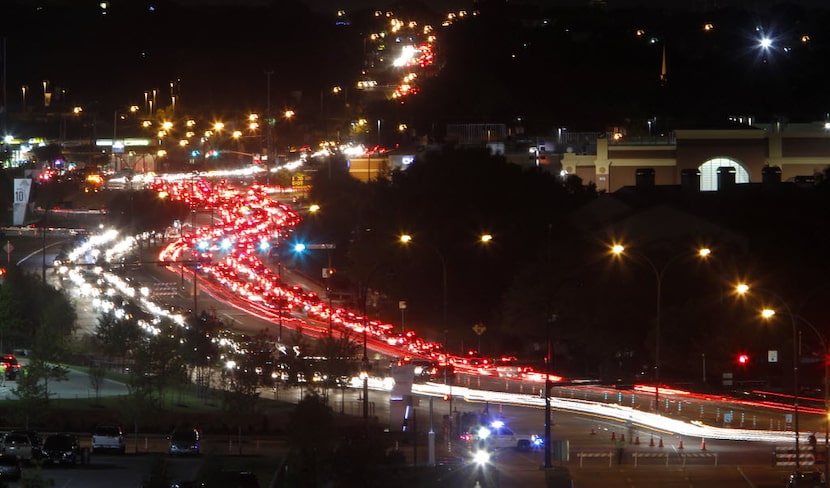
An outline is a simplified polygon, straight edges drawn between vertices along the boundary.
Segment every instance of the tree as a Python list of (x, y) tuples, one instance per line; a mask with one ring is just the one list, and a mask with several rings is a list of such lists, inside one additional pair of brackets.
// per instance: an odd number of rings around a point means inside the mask
[(136, 318), (118, 318), (112, 311), (108, 311), (98, 317), (94, 338), (101, 348), (101, 350), (106, 356), (120, 359), (123, 362), (127, 357), (140, 337), (141, 333), (136, 322)]
[(361, 346), (353, 340), (352, 332), (347, 330), (340, 337), (326, 336), (318, 339), (315, 349), (316, 356), (324, 358), (317, 366), (325, 378), (324, 383), (325, 387), (338, 386), (341, 378), (354, 376), (359, 367), (359, 359), (358, 355)]
[(106, 369), (102, 367), (98, 363), (92, 364), (89, 369), (89, 378), (90, 386), (94, 389), (96, 396), (96, 401), (100, 401), (100, 390), (103, 385), (104, 380), (106, 376)]
[(245, 352), (232, 356), (233, 364), (229, 361), (228, 365), (223, 371), (227, 384), (227, 388), (223, 393), (223, 406), (226, 411), (232, 413), (234, 418), (240, 420), (247, 414), (255, 412), (259, 395), (258, 388), (261, 384), (269, 364), (273, 364), (276, 338), (261, 330), (256, 336), (245, 338), (240, 348)]
[(32, 294), (30, 292), (33, 281), (18, 266), (9, 266), (3, 284), (0, 288), (0, 350), (6, 350), (12, 347), (28, 347), (31, 342), (30, 332), (34, 327), (31, 311), (34, 307), (30, 306)]

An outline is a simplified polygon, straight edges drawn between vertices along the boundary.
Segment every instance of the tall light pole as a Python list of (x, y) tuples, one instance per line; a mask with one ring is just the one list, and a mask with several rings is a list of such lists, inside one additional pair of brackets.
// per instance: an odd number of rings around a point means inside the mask
[(552, 440), (551, 431), (551, 412), (550, 393), (551, 387), (550, 374), (552, 358), (550, 330), (552, 323), (557, 319), (554, 313), (547, 322), (546, 331), (545, 383), (545, 389), (544, 393), (545, 397), (544, 450), (544, 469), (552, 469), (552, 448), (551, 444)]
[(797, 314), (793, 317), (807, 325), (815, 333), (819, 340), (821, 345), (823, 357), (824, 370), (823, 375), (823, 398), (825, 414), (824, 416), (825, 424), (825, 439), (824, 452), (825, 450), (824, 474), (825, 480), (830, 479), (830, 466), (827, 461), (830, 456), (830, 395), (828, 395), (828, 388), (830, 381), (830, 364), (828, 361), (828, 355), (830, 355), (824, 335), (810, 322), (802, 316)]
[[(285, 296), (281, 286), (280, 291), (279, 304), (278, 308), (279, 324), (278, 341), (281, 345), (282, 342), (283, 322), (283, 301), (285, 300)], [(278, 275), (282, 283), (284, 283), (283, 276), (282, 266), (281, 261), (281, 257), (278, 256)]]
[[(798, 364), (799, 360), (798, 343), (798, 330), (795, 316), (786, 302), (777, 294), (769, 290), (763, 290), (761, 291), (773, 297), (784, 307), (791, 322), (793, 338), (793, 357), (792, 361), (793, 373), (793, 417), (795, 436), (795, 468), (796, 474), (800, 469), (800, 451), (799, 428), (799, 381)], [(763, 319), (770, 319), (775, 316), (775, 310), (770, 308), (766, 307), (760, 312)], [(739, 295), (745, 295), (750, 291), (750, 287), (745, 284), (740, 284), (736, 286), (736, 290)], [(825, 379), (825, 398), (827, 397)]]
[(331, 263), (331, 251), (337, 248), (335, 243), (324, 243), (322, 244), (297, 244), (294, 248), (295, 252), (302, 252), (307, 249), (310, 250), (326, 250), (328, 258), (328, 268), (323, 269), (322, 277), (326, 280), (326, 290), (328, 298), (329, 312), (328, 336), (331, 336), (333, 332), (333, 309), (331, 283), (331, 277), (334, 272)]
[(368, 391), (368, 377), (369, 373), (368, 364), (367, 336), (368, 318), (366, 307), (366, 298), (364, 293), (363, 302), (364, 313), (363, 334), (363, 351), (362, 364), (363, 392), (363, 415), (364, 421), (368, 421), (369, 414)]
[[(445, 385), (449, 385), (449, 393), (448, 397), (449, 403), (449, 424), (450, 438), (452, 435), (453, 418), (452, 401), (452, 385), (448, 383), (448, 369), (450, 364), (447, 346), (449, 329), (447, 327), (448, 292), (447, 281), (447, 261), (443, 253), (434, 245), (427, 242), (427, 244), (436, 254), (440, 260), (442, 272), (442, 323), (445, 336), (445, 347), (446, 355), (444, 371), (444, 381)], [(479, 236), (479, 243), (483, 245), (489, 245), (493, 239), (493, 235), (485, 233)], [(399, 236), (399, 242), (405, 246), (413, 243), (413, 237), (409, 234), (403, 234)]]
[[(644, 255), (635, 253), (631, 253), (633, 257), (637, 258), (648, 265), (654, 273), (656, 281), (656, 304), (655, 327), (655, 363), (654, 367), (655, 375), (655, 411), (659, 412), (660, 362), (661, 328), (662, 283), (667, 269), (673, 263), (682, 258), (690, 256), (688, 253), (679, 254), (669, 259), (660, 268), (650, 259)], [(620, 244), (616, 244), (611, 247), (611, 254), (615, 256), (620, 256), (627, 252), (625, 247)], [(702, 248), (697, 251), (698, 258), (706, 258), (710, 256), (711, 250), (707, 248)]]
[[(447, 325), (447, 308), (448, 304), (447, 291), (447, 261), (442, 252), (435, 246), (431, 244), (427, 245), (434, 250), (440, 261), (442, 272), (442, 324), (445, 330)], [(399, 238), (399, 241), (406, 246), (413, 242), (412, 236), (408, 234), (402, 234)]]
[(270, 82), (273, 71), (265, 71), (266, 79), (266, 152), (266, 158), (270, 173), (272, 147), (271, 146), (271, 133), (272, 129), (271, 124), (272, 119), (271, 116), (271, 82)]

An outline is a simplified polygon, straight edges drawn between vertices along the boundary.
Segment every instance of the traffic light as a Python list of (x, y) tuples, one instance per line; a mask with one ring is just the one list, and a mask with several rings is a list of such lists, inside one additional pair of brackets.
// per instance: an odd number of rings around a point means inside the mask
[(448, 401), (452, 399), (452, 395), (448, 394), (444, 394), (443, 396), (443, 400), (446, 401)]
[(737, 361), (738, 365), (742, 366), (746, 366), (749, 364), (750, 358), (748, 354), (744, 353), (740, 353), (737, 357)]

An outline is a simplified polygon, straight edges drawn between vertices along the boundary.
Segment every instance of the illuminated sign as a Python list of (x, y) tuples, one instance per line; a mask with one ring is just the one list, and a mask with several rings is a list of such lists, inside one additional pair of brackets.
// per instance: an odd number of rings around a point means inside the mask
[[(123, 149), (124, 147), (143, 146), (150, 146), (151, 144), (150, 139), (128, 138), (123, 139), (114, 141), (116, 150), (119, 148)], [(113, 139), (96, 139), (96, 146), (105, 147), (109, 147), (113, 146)]]

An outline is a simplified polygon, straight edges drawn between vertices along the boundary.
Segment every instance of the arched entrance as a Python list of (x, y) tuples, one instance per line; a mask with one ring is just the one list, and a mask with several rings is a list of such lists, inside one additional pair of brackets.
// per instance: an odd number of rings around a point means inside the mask
[(700, 191), (718, 191), (718, 169), (724, 167), (730, 167), (735, 168), (735, 183), (738, 184), (750, 183), (749, 174), (745, 168), (738, 162), (728, 158), (719, 157), (711, 159), (705, 162), (699, 167), (700, 175)]

